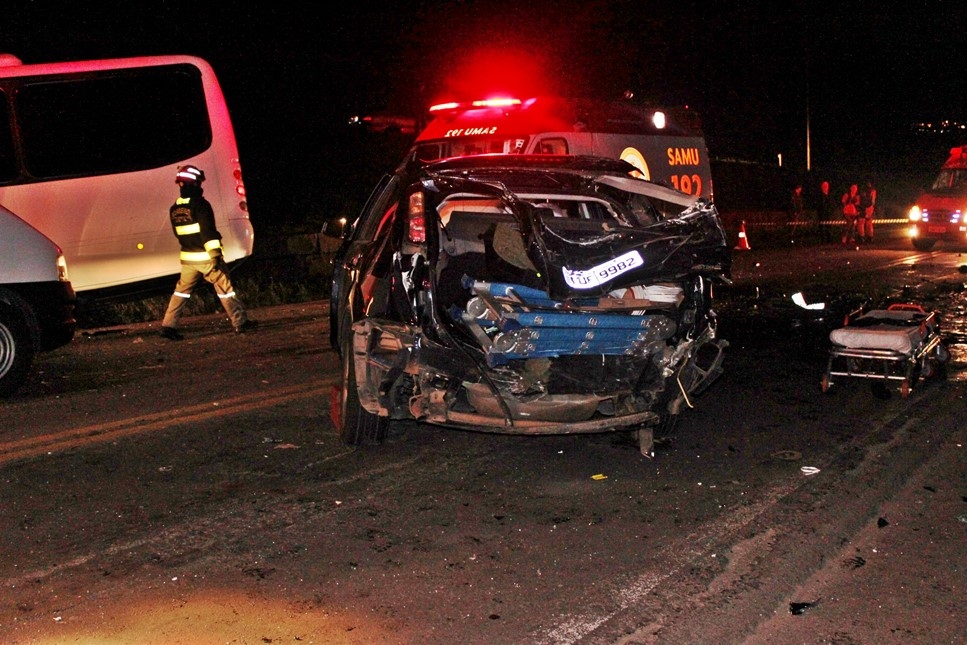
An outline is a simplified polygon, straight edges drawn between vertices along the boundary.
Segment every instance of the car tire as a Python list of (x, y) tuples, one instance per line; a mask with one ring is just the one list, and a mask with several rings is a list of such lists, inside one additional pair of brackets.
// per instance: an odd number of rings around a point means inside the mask
[(0, 397), (10, 396), (22, 385), (25, 380), (37, 350), (31, 330), (30, 324), (23, 312), (8, 303), (0, 302)]
[(911, 240), (915, 249), (921, 251), (929, 251), (933, 249), (936, 243), (936, 240), (930, 239), (924, 239), (919, 238)]
[(355, 445), (378, 444), (384, 440), (388, 425), (388, 420), (375, 414), (370, 413), (361, 406), (358, 394), (354, 355), (352, 344), (351, 330), (342, 344), (342, 390), (340, 398), (340, 411), (339, 418), (341, 426), (338, 430), (342, 441), (348, 445)]

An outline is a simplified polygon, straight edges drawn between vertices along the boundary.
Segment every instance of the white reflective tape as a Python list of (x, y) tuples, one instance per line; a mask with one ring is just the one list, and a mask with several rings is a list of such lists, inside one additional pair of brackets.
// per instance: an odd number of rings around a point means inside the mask
[(224, 294), (218, 294), (218, 297), (223, 299), (232, 298), (236, 296), (236, 293), (234, 291)]
[(178, 236), (199, 233), (200, 231), (200, 224), (196, 223), (191, 224), (176, 226), (175, 231)]

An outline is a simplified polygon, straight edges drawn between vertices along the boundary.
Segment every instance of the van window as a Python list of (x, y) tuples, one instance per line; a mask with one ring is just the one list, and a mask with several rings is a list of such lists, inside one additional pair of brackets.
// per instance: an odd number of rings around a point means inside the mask
[(471, 140), (457, 139), (447, 139), (437, 142), (422, 143), (418, 142), (408, 154), (407, 159), (426, 162), (453, 157), (486, 154), (518, 154), (524, 152), (527, 141), (527, 137), (515, 137), (511, 138), (497, 137), (476, 137)]
[[(18, 79), (14, 108), (23, 142), (23, 182), (144, 170), (170, 164), (197, 155), (211, 145), (212, 137), (203, 85), (197, 68), (189, 65), (172, 65), (136, 70), (115, 70), (68, 78), (44, 77)], [(12, 158), (10, 135), (0, 140), (0, 160)], [(2, 177), (9, 182), (11, 177), (9, 165)]]

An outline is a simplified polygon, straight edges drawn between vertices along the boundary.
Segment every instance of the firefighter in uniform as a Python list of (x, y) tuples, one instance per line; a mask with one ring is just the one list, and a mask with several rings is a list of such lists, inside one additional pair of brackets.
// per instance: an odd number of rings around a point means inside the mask
[(182, 340), (183, 336), (178, 330), (178, 324), (184, 308), (196, 286), (203, 280), (212, 285), (237, 334), (252, 330), (258, 324), (253, 320), (249, 320), (244, 306), (237, 297), (232, 284), (222, 255), (221, 236), (216, 227), (212, 206), (203, 196), (201, 184), (205, 179), (204, 172), (191, 164), (178, 167), (175, 181), (180, 188), (180, 196), (170, 208), (169, 214), (174, 233), (180, 244), (181, 274), (170, 299), (162, 323), (161, 335), (171, 340)]

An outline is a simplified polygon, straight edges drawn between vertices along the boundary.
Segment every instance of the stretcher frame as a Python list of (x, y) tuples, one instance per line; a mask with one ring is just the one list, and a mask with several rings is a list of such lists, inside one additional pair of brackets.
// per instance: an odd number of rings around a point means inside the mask
[[(906, 352), (893, 349), (842, 345), (832, 339), (826, 370), (821, 381), (822, 391), (827, 393), (838, 377), (868, 379), (874, 392), (888, 390), (891, 385), (898, 389), (902, 397), (906, 399), (921, 376), (925, 378), (940, 374), (950, 355), (942, 340), (937, 312), (926, 312), (920, 305), (908, 303), (898, 303), (889, 306), (886, 312), (910, 312), (911, 316), (905, 323), (895, 319), (898, 330), (914, 328), (919, 328), (920, 343), (911, 344), (911, 350)], [(862, 316), (848, 316), (845, 327)], [(862, 314), (864, 316), (877, 313), (873, 311)], [(885, 318), (883, 325), (892, 324)]]

